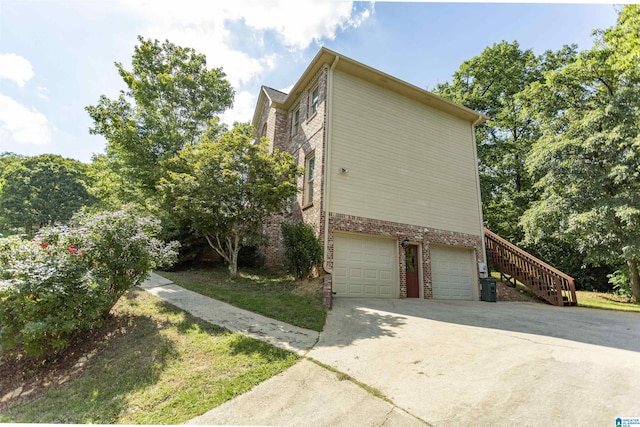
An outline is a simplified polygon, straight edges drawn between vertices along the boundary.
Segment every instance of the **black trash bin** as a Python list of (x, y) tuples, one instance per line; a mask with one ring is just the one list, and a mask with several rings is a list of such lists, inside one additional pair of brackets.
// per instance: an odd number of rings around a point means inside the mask
[(492, 277), (480, 278), (481, 283), (482, 293), (482, 300), (488, 302), (496, 302), (497, 298), (496, 297), (496, 285), (497, 279)]

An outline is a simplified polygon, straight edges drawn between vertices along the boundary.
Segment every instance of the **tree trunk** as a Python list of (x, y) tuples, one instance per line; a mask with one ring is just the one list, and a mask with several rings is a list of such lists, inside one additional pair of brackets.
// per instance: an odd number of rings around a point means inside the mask
[(228, 247), (230, 256), (229, 265), (229, 270), (230, 278), (234, 279), (237, 275), (238, 269), (237, 265), (238, 261), (238, 255), (240, 248), (240, 240), (238, 234), (234, 233), (233, 239), (227, 238)]
[(640, 301), (640, 276), (637, 265), (636, 260), (632, 259), (628, 259), (627, 262), (630, 272), (630, 281), (632, 296), (631, 301), (636, 302)]
[(238, 254), (239, 250), (237, 249), (233, 251), (232, 251), (229, 264), (228, 266), (230, 278), (234, 279), (237, 275), (238, 270), (237, 266)]

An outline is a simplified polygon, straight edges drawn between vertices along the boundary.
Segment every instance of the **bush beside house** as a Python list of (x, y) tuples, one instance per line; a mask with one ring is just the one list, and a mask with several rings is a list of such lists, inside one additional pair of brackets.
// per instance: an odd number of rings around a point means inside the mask
[(281, 229), (285, 249), (284, 258), (284, 264), (288, 271), (297, 278), (301, 279), (307, 277), (314, 267), (318, 266), (322, 261), (322, 249), (321, 244), (312, 227), (307, 224), (301, 222), (295, 224), (281, 223)]
[(47, 358), (64, 349), (74, 333), (89, 330), (100, 326), (112, 307), (127, 290), (142, 283), (152, 269), (171, 264), (175, 260), (177, 243), (166, 244), (153, 237), (159, 230), (159, 222), (151, 217), (137, 217), (133, 212), (123, 210), (115, 212), (104, 212), (88, 217), (77, 214), (69, 225), (43, 228), (31, 241), (17, 236), (0, 239), (0, 353), (9, 354), (23, 353), (28, 356)]

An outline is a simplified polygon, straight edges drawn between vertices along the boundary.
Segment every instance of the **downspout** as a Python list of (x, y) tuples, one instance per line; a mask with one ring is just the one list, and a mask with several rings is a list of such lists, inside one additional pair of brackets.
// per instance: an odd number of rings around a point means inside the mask
[(323, 160), (324, 158), (324, 170), (323, 174), (325, 183), (324, 188), (323, 195), (324, 231), (323, 229), (324, 248), (323, 253), (325, 257), (323, 264), (323, 268), (327, 274), (333, 274), (333, 271), (328, 266), (326, 255), (328, 252), (328, 242), (329, 234), (328, 230), (329, 224), (329, 201), (330, 189), (330, 169), (329, 165), (331, 156), (331, 149), (330, 138), (332, 119), (332, 106), (333, 84), (333, 72), (340, 58), (337, 54), (328, 73), (327, 85), (326, 120)]
[[(486, 248), (484, 232), (483, 213), (482, 209), (481, 192), (479, 178), (479, 170), (476, 176), (476, 182), (478, 202), (478, 206), (480, 222), (481, 235), (482, 249), (482, 258), (485, 265), (487, 265), (486, 252)], [(477, 146), (476, 141), (475, 130), (476, 126), (480, 123), (486, 118), (479, 114), (478, 118), (473, 122), (471, 130), (474, 154), (474, 160), (477, 168), (478, 166)]]

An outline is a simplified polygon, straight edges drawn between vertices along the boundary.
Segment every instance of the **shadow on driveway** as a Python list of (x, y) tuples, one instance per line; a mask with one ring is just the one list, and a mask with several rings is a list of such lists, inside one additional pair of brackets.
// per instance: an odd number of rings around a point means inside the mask
[(344, 346), (358, 340), (397, 335), (397, 329), (407, 322), (409, 317), (426, 319), (439, 322), (537, 335), (632, 351), (640, 352), (640, 314), (600, 310), (577, 307), (555, 307), (542, 304), (509, 302), (505, 303), (492, 303), (472, 301), (354, 299), (335, 298), (331, 315), (340, 322), (340, 331), (332, 331), (335, 335), (332, 345)]

